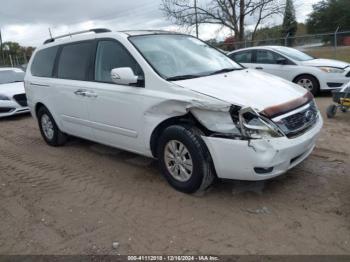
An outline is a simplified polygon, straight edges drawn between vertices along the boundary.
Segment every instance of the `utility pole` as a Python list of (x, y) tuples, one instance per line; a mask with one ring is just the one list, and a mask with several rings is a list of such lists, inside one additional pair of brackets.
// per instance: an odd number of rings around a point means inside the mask
[(0, 30), (0, 51), (1, 57), (3, 61), (2, 60), (3, 65), (5, 63), (4, 59), (3, 46), (2, 38), (1, 29)]
[(338, 44), (337, 42), (338, 38), (337, 40), (337, 35), (340, 29), (340, 26), (338, 26), (334, 34), (334, 48), (335, 58), (337, 58), (337, 44)]
[(197, 0), (194, 0), (195, 17), (196, 31), (196, 35), (197, 39), (199, 35), (198, 28), (198, 20), (197, 5)]

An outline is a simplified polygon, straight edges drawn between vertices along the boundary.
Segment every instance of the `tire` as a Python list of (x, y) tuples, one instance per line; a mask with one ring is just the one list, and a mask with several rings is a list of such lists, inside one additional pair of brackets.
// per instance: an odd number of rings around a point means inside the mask
[(326, 112), (328, 118), (334, 118), (336, 114), (337, 110), (337, 106), (333, 104), (329, 106), (328, 105)]
[[(200, 130), (187, 126), (174, 125), (169, 127), (164, 130), (159, 140), (157, 152), (161, 171), (165, 178), (172, 187), (181, 192), (188, 193), (193, 193), (207, 189), (213, 182), (215, 178), (215, 174), (211, 158), (208, 150), (204, 142), (200, 136)], [(178, 146), (175, 151), (179, 153), (181, 150), (180, 143), (186, 148), (182, 150), (183, 155), (179, 154), (180, 155), (178, 159), (171, 162), (169, 156), (171, 148)], [(192, 171), (188, 172), (191, 168), (189, 159), (192, 161)], [(177, 170), (175, 161), (179, 161)], [(185, 153), (187, 149), (188, 154)]]
[(39, 109), (37, 113), (38, 123), (41, 134), (45, 141), (48, 145), (58, 147), (56, 146), (61, 146), (65, 144), (67, 140), (67, 135), (61, 132), (58, 127), (54, 119), (48, 109), (44, 107), (39, 108)]
[(317, 96), (319, 92), (320, 88), (320, 86), (318, 80), (314, 77), (310, 75), (300, 75), (302, 76), (298, 76), (293, 82), (303, 87), (309, 91), (315, 96)]

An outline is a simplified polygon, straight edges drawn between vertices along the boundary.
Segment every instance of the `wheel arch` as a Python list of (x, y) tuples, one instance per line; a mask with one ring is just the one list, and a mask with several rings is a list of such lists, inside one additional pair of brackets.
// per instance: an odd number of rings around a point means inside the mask
[(39, 102), (35, 105), (35, 117), (38, 118), (38, 113), (39, 109), (43, 107), (47, 108), (43, 103)]
[(177, 116), (169, 118), (164, 120), (155, 127), (152, 132), (150, 140), (150, 146), (152, 154), (155, 158), (157, 158), (157, 154), (158, 140), (159, 137), (166, 128), (173, 125), (189, 125), (194, 126), (200, 129), (203, 133), (207, 134), (208, 130), (195, 118), (191, 112), (189, 112), (186, 114), (181, 116)]
[(50, 109), (50, 107), (46, 106), (48, 105), (42, 102), (37, 102), (35, 105), (34, 110), (36, 119), (38, 119), (38, 113), (39, 109), (43, 107), (47, 109), (50, 113), (54, 119), (58, 127), (62, 130), (62, 127), (60, 121), (58, 121), (59, 119), (54, 111)]

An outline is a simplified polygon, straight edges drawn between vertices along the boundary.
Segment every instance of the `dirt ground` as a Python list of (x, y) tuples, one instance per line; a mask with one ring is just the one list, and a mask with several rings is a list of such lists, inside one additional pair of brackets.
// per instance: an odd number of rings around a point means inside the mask
[[(286, 174), (276, 179), (264, 182), (218, 182), (205, 194), (192, 196), (180, 193), (169, 187), (158, 171), (156, 162), (136, 155), (75, 138), (64, 147), (53, 148), (46, 145), (39, 134), (36, 122), (29, 116), (16, 117), (0, 121), (0, 254), (203, 254), (350, 254), (350, 114), (339, 114), (335, 120), (325, 119), (325, 124), (316, 149), (306, 161)], [(323, 113), (332, 99), (326, 95), (316, 100)]]

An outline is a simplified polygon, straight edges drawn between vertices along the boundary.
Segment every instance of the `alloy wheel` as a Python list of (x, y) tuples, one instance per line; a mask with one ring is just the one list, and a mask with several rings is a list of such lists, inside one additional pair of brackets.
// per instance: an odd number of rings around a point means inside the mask
[(43, 114), (41, 118), (41, 123), (42, 129), (47, 139), (52, 140), (54, 136), (54, 129), (53, 124), (50, 118), (47, 114)]
[(186, 182), (191, 178), (193, 171), (193, 163), (191, 155), (185, 145), (179, 141), (175, 140), (171, 140), (165, 145), (164, 155), (164, 159), (167, 169), (173, 178), (181, 182)]
[(312, 91), (314, 87), (313, 83), (310, 79), (304, 78), (300, 79), (297, 83), (299, 85), (310, 91)]

